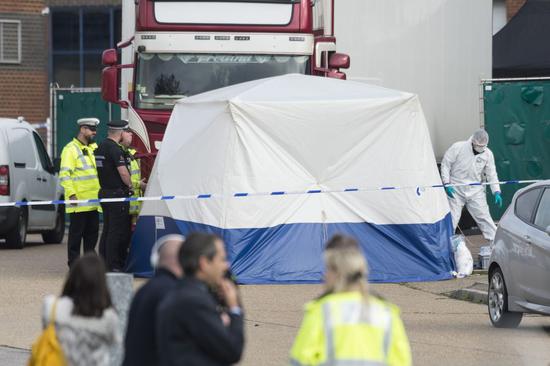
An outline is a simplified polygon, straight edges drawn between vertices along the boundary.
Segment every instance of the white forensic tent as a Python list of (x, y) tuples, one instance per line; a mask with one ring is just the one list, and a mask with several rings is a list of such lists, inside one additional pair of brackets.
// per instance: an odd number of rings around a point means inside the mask
[[(172, 232), (187, 234), (193, 231), (214, 232), (224, 238), (233, 270), (241, 283), (317, 282), (323, 277), (322, 251), (324, 243), (335, 233), (351, 234), (359, 241), (369, 263), (371, 281), (402, 281), (449, 279), (453, 265), (450, 244), (451, 229), (448, 203), (443, 189), (392, 189), (360, 191), (354, 189), (369, 187), (421, 186), (441, 184), (424, 115), (417, 95), (354, 82), (319, 77), (290, 74), (231, 86), (180, 100), (175, 106), (149, 181), (147, 196), (192, 195), (193, 199), (150, 201), (144, 203), (133, 239), (127, 269), (139, 275), (150, 275), (149, 253), (156, 238)], [(347, 192), (315, 193), (319, 190), (348, 190)]]

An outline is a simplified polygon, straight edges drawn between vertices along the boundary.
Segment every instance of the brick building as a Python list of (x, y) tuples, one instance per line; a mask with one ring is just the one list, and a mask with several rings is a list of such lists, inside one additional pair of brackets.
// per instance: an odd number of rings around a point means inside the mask
[(506, 9), (507, 19), (510, 20), (524, 4), (525, 4), (526, 0), (506, 0)]
[(45, 122), (50, 115), (49, 90), (50, 82), (63, 87), (100, 87), (101, 53), (104, 49), (114, 46), (120, 39), (121, 0), (0, 0), (0, 117), (12, 117), (23, 116), (30, 122)]
[(44, 0), (1, 0), (0, 5), (0, 117), (15, 117), (23, 115), (30, 121), (36, 122), (45, 121), (48, 115), (48, 60), (47, 17), (42, 14), (46, 5)]

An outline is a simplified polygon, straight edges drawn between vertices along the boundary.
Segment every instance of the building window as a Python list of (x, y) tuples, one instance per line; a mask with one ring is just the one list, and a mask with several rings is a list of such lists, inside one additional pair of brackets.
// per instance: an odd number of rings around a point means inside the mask
[(121, 17), (120, 7), (71, 7), (69, 8), (51, 8), (51, 18), (52, 46), (50, 80), (62, 87), (99, 87), (101, 83), (101, 71), (103, 67), (101, 63), (102, 52), (106, 49), (113, 48), (121, 39), (120, 29)]
[(18, 20), (4, 20), (0, 19), (0, 63), (21, 63), (21, 22)]

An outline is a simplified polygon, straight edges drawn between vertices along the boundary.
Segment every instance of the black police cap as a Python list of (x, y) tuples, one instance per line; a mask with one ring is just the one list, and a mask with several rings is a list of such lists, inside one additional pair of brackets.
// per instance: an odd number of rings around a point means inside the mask
[(108, 121), (107, 125), (110, 129), (123, 130), (128, 129), (128, 121), (124, 120), (113, 120), (109, 122)]

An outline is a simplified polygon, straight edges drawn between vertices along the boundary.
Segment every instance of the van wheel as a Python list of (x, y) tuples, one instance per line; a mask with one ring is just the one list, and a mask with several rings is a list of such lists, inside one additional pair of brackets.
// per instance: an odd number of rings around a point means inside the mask
[(57, 244), (62, 242), (64, 237), (65, 231), (65, 212), (64, 205), (59, 205), (56, 218), (56, 224), (53, 230), (42, 233), (42, 238), (44, 243), (51, 244)]
[(25, 208), (19, 208), (19, 215), (18, 219), (17, 224), (11, 231), (6, 234), (6, 243), (9, 248), (17, 249), (21, 249), (25, 246), (27, 231), (27, 212)]
[(505, 281), (501, 269), (497, 267), (490, 273), (489, 278), (488, 301), (488, 307), (490, 319), (493, 325), (498, 328), (517, 328), (522, 319), (523, 313), (519, 312), (510, 312), (508, 309), (508, 296)]

